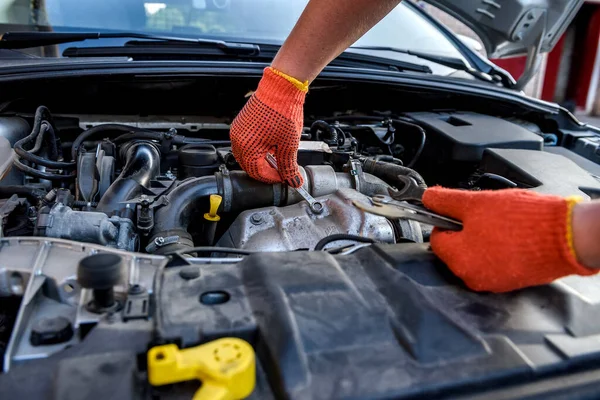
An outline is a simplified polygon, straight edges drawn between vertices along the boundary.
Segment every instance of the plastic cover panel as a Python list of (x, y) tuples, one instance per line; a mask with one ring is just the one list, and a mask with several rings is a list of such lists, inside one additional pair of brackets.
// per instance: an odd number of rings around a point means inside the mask
[[(600, 277), (570, 277), (549, 285), (503, 294), (474, 293), (466, 289), (423, 244), (373, 246), (346, 256), (333, 256), (325, 252), (264, 253), (247, 257), (237, 265), (203, 265), (199, 278), (192, 280), (181, 279), (178, 268), (165, 270), (157, 303), (161, 313), (156, 323), (161, 337), (180, 341), (186, 345), (223, 336), (236, 336), (250, 341), (256, 349), (261, 369), (266, 373), (268, 384), (257, 389), (254, 398), (330, 399), (335, 398), (400, 398), (418, 395), (429, 399), (441, 394), (466, 393), (530, 380), (538, 374), (560, 373), (565, 367), (600, 360)], [(206, 305), (197, 300), (202, 293), (225, 290), (230, 296), (229, 302), (217, 305)]]
[(600, 181), (596, 179), (588, 172), (571, 160), (561, 154), (528, 150), (498, 149), (486, 149), (484, 154), (481, 166), (482, 171), (498, 174), (514, 181), (522, 185), (530, 186), (531, 190), (547, 194), (559, 195), (564, 197), (575, 195), (581, 196), (586, 199), (595, 198), (600, 198)]
[(434, 113), (430, 112), (417, 112), (406, 114), (426, 129), (428, 133), (428, 137), (436, 146), (428, 145), (436, 149), (442, 149), (448, 158), (454, 161), (465, 161), (472, 162), (481, 160), (485, 148), (498, 148), (542, 150), (543, 146), (543, 141), (542, 137), (522, 127), (507, 120), (471, 112)]

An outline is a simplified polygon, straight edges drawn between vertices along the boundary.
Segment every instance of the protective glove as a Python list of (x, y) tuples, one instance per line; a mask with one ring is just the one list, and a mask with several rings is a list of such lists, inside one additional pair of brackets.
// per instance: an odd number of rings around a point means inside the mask
[[(303, 106), (308, 86), (308, 82), (303, 83), (271, 67), (264, 69), (262, 78), (257, 89), (232, 123), (230, 135), (233, 155), (243, 169), (253, 178), (268, 183), (286, 182), (289, 186), (300, 187), (303, 183), (303, 178), (299, 170), (297, 162), (297, 153), (303, 126)], [(268, 152), (273, 153), (277, 161), (277, 170), (270, 166), (265, 158)]]
[(572, 221), (572, 208), (581, 199), (544, 195), (522, 189), (512, 189), (493, 191), (467, 191), (433, 187), (426, 190), (423, 199), (424, 205), (435, 212), (463, 221), (463, 230), (458, 232), (434, 229), (430, 239), (432, 250), (469, 288), (478, 291), (505, 292), (531, 286), (546, 284), (565, 276), (574, 274), (584, 276), (596, 274), (598, 270), (588, 268), (578, 263), (573, 244)]

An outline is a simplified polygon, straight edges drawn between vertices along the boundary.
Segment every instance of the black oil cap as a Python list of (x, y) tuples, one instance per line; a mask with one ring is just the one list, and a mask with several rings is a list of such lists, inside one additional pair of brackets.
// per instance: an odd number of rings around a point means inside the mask
[(208, 166), (216, 164), (218, 161), (218, 156), (216, 148), (212, 145), (196, 144), (192, 144), (182, 147), (179, 151), (179, 161), (181, 165), (192, 166)]
[(54, 344), (62, 343), (66, 342), (72, 338), (74, 332), (70, 321), (65, 317), (60, 316), (52, 318), (43, 318), (35, 322), (32, 328), (30, 339), (31, 344), (35, 346)]
[(83, 258), (79, 263), (77, 271), (77, 281), (82, 287), (92, 289), (108, 289), (113, 287), (120, 281), (122, 264), (122, 259), (120, 255), (105, 253), (99, 253)]
[(93, 291), (93, 300), (89, 305), (88, 309), (94, 312), (102, 312), (112, 308), (118, 307), (118, 303), (115, 298), (113, 287), (120, 282), (122, 263), (122, 259), (120, 255), (105, 253), (100, 253), (86, 257), (80, 261), (77, 271), (77, 280), (82, 287), (92, 289)]

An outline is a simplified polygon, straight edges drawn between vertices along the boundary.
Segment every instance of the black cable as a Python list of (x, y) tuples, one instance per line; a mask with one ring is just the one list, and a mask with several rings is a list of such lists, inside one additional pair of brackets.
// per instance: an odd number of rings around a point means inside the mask
[(30, 153), (32, 153), (36, 154), (41, 148), (42, 147), (46, 132), (48, 132), (48, 129), (49, 125), (45, 123), (41, 125), (41, 129), (39, 134), (38, 134), (33, 148), (27, 151)]
[(43, 124), (40, 132), (36, 133), (32, 132), (29, 136), (20, 140), (15, 143), (14, 148), (15, 153), (21, 158), (31, 163), (43, 166), (54, 169), (72, 169), (76, 167), (76, 163), (72, 162), (52, 161), (36, 155), (32, 152), (28, 151), (23, 148), (23, 144), (30, 142), (39, 135), (47, 131), (49, 132), (52, 128), (48, 125)]
[(425, 147), (426, 143), (426, 133), (424, 129), (420, 126), (414, 123), (406, 121), (402, 119), (393, 119), (392, 121), (395, 123), (403, 124), (406, 126), (410, 126), (420, 132), (421, 138), (418, 148), (410, 162), (407, 165), (408, 168), (412, 168), (416, 163), (420, 157)]
[[(51, 122), (51, 116), (49, 110), (44, 106), (40, 106), (36, 110), (33, 127), (31, 133), (27, 136), (14, 144), (14, 150), (17, 155), (28, 162), (54, 169), (74, 169), (77, 165), (73, 162), (54, 161), (59, 157), (58, 149), (56, 144), (57, 140)], [(42, 143), (46, 135), (49, 140), (47, 140), (50, 150), (50, 160), (33, 154), (41, 149)], [(34, 147), (30, 150), (25, 150), (24, 145), (35, 141)], [(15, 165), (19, 168), (16, 162), (21, 160), (15, 159)]]
[(180, 255), (185, 254), (199, 252), (227, 253), (233, 254), (248, 255), (259, 253), (258, 251), (246, 250), (238, 249), (234, 248), (218, 247), (201, 246), (199, 247), (195, 247), (183, 250), (179, 250), (162, 254), (165, 255), (171, 255), (176, 254)]
[(18, 169), (28, 175), (42, 179), (55, 181), (75, 179), (76, 176), (74, 171), (68, 175), (64, 175), (49, 173), (35, 169), (26, 165), (22, 163), (18, 157), (13, 158), (13, 165)]
[[(30, 136), (32, 136), (32, 139), (36, 137), (41, 131), (43, 122), (46, 122), (46, 125), (52, 127), (52, 117), (50, 112), (48, 108), (44, 106), (39, 106), (36, 110), (34, 117), (34, 122)], [(56, 144), (53, 129), (50, 133), (53, 135), (50, 145), (52, 146), (51, 151), (50, 158), (53, 159), (57, 158)], [(22, 143), (28, 143), (27, 142)]]
[[(112, 140), (112, 142), (116, 143), (138, 139), (147, 140), (153, 140), (160, 141), (165, 140), (165, 134), (161, 132), (133, 132), (121, 135)], [(196, 144), (217, 145), (215, 146), (224, 145), (230, 145), (232, 141), (226, 140), (214, 140), (198, 138), (190, 138), (178, 135), (172, 138), (172, 143), (176, 145)]]
[(323, 250), (326, 245), (333, 242), (343, 240), (349, 240), (364, 243), (377, 243), (373, 239), (365, 237), (355, 235), (345, 234), (335, 234), (324, 238), (319, 241), (316, 245), (314, 249), (315, 251), (319, 251)]
[(375, 161), (382, 161), (387, 162), (398, 165), (403, 166), (403, 164), (402, 160), (399, 159), (389, 155), (378, 155), (374, 156), (374, 158)]
[(25, 186), (11, 185), (6, 186), (0, 186), (0, 197), (5, 196), (9, 197), (15, 194), (33, 199), (36, 201), (42, 200), (47, 193), (43, 190), (29, 187)]
[(415, 154), (411, 160), (407, 165), (407, 167), (412, 168), (416, 163), (420, 157), (422, 153), (426, 143), (426, 133), (424, 129), (420, 126), (414, 123), (408, 121), (402, 118), (401, 119), (393, 118), (370, 116), (354, 116), (348, 115), (346, 116), (330, 117), (321, 119), (325, 121), (382, 121), (389, 120), (395, 123), (411, 127), (415, 129), (419, 132), (421, 136), (419, 145)]
[(497, 174), (489, 173), (484, 173), (479, 177), (475, 183), (475, 185), (482, 185), (481, 181), (485, 179), (488, 179), (495, 182), (505, 186), (508, 188), (517, 188), (518, 184), (511, 180), (503, 176)]
[(138, 139), (151, 140), (155, 140), (159, 141), (164, 139), (165, 135), (161, 132), (141, 132), (133, 131), (119, 136), (111, 140), (112, 142), (116, 143), (124, 141), (128, 141)]

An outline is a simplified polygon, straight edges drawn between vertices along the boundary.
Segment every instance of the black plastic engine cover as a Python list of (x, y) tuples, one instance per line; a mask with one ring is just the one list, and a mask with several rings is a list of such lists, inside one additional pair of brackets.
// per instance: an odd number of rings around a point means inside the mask
[(600, 197), (600, 182), (589, 173), (570, 159), (560, 154), (528, 150), (498, 149), (486, 149), (481, 163), (481, 171), (497, 174), (514, 181), (520, 185), (541, 193), (565, 196), (579, 195), (587, 199)]
[[(165, 270), (158, 289), (157, 328), (160, 337), (190, 346), (219, 337), (234, 336), (248, 340), (256, 350), (260, 369), (259, 382), (269, 382), (258, 386), (251, 398), (331, 399), (336, 398), (364, 399), (420, 397), (429, 398), (467, 393), (530, 380), (534, 377), (561, 371), (580, 362), (597, 362), (600, 357), (600, 341), (594, 340), (600, 332), (597, 322), (599, 293), (599, 278), (571, 277), (551, 285), (502, 294), (475, 293), (466, 289), (423, 244), (372, 246), (347, 256), (333, 256), (325, 252), (266, 253), (249, 256), (237, 265), (204, 265), (196, 279), (183, 278), (178, 267)], [(218, 291), (222, 303), (203, 304), (200, 299)]]
[(543, 138), (521, 126), (500, 118), (469, 112), (438, 113), (426, 112), (407, 113), (407, 115), (426, 129), (428, 133), (429, 146), (443, 153), (438, 155), (438, 162), (446, 160), (466, 162), (473, 162), (480, 161), (486, 148), (498, 148), (542, 150), (543, 146)]

